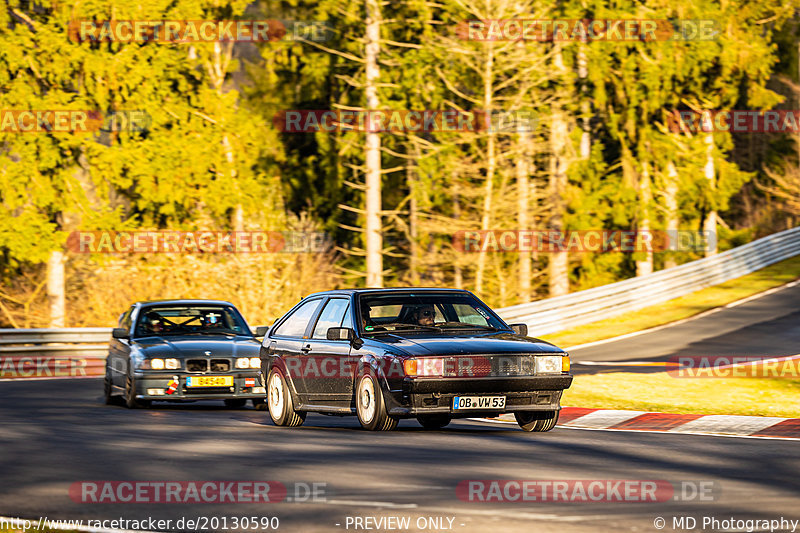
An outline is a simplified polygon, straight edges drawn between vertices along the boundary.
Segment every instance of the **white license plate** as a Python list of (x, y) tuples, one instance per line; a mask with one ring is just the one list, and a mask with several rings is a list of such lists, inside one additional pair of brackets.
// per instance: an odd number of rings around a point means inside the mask
[(476, 409), (503, 409), (505, 405), (506, 396), (458, 396), (453, 398), (453, 410)]

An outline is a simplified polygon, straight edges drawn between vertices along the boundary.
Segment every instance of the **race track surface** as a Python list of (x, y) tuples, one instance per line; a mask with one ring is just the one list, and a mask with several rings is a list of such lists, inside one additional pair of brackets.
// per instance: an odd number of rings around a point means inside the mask
[[(0, 382), (0, 515), (56, 519), (126, 519), (241, 516), (278, 516), (281, 531), (354, 531), (353, 517), (411, 517), (410, 531), (516, 532), (521, 531), (657, 531), (653, 522), (659, 517), (666, 519), (665, 531), (672, 531), (672, 517), (692, 516), (701, 524), (703, 517), (751, 519), (800, 519), (800, 461), (797, 442), (723, 437), (558, 429), (546, 434), (525, 434), (514, 425), (465, 420), (438, 431), (425, 431), (414, 421), (403, 421), (396, 432), (372, 433), (360, 430), (356, 419), (311, 415), (301, 428), (288, 429), (271, 426), (266, 413), (250, 409), (228, 410), (211, 402), (162, 406), (135, 411), (101, 404), (101, 379)], [(295, 483), (324, 483), (324, 501), (247, 504), (111, 504), (77, 503), (68, 494), (73, 483), (90, 480), (139, 481), (271, 480), (284, 483), (291, 498)], [(462, 480), (662, 480), (673, 484), (710, 482), (713, 490), (706, 501), (626, 502), (473, 502), (460, 500), (455, 489)], [(452, 517), (450, 528), (416, 528), (418, 517)]]
[[(670, 361), (682, 356), (756, 356), (775, 357), (800, 354), (800, 283), (729, 308), (724, 308), (704, 316), (643, 334), (583, 348), (569, 349), (572, 360), (577, 363), (572, 369), (575, 374), (625, 370), (639, 372), (664, 371), (657, 367), (624, 367), (625, 361)], [(584, 362), (620, 362), (620, 367), (580, 365)]]

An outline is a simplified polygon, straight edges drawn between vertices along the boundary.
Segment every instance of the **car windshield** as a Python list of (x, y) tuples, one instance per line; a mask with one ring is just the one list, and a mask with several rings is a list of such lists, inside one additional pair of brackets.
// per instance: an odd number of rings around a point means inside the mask
[(250, 330), (240, 314), (233, 308), (229, 306), (211, 305), (166, 305), (164, 306), (151, 306), (143, 309), (138, 319), (135, 333), (136, 337), (152, 336), (197, 334), (198, 335), (235, 335), (239, 334), (250, 335)]
[(409, 293), (362, 295), (359, 302), (361, 330), (367, 334), (408, 330), (439, 331), (465, 329), (477, 329), (493, 331), (509, 329), (507, 325), (494, 315), (485, 305), (469, 293)]

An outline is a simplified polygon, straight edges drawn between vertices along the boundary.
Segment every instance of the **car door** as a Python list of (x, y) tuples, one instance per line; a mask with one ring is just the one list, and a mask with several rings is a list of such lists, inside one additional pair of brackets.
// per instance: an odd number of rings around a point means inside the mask
[(305, 356), (308, 351), (308, 335), (309, 325), (317, 315), (324, 298), (315, 298), (300, 303), (277, 324), (270, 333), (270, 351), (276, 356), (282, 358), (285, 364), (288, 380), (290, 381), (302, 402), (306, 402), (306, 391), (303, 380)]
[(350, 303), (347, 297), (331, 297), (326, 302), (311, 331), (306, 358), (304, 380), (309, 400), (312, 404), (339, 407), (349, 407), (352, 394), (352, 361), (350, 360), (351, 344), (349, 340), (327, 340), (327, 329), (334, 327), (352, 327), (350, 317)]

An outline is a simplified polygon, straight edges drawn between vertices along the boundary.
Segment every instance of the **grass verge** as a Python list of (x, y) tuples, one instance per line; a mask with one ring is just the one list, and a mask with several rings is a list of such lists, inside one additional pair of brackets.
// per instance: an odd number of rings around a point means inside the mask
[[(585, 325), (540, 337), (549, 342), (565, 348), (572, 346), (614, 337), (658, 326), (693, 316), (707, 310), (722, 306), (784, 284), (800, 278), (800, 255), (772, 265), (750, 274), (656, 305)], [(535, 328), (530, 332), (535, 336)]]
[(643, 374), (636, 373), (616, 372), (576, 376), (570, 389), (565, 390), (561, 405), (576, 407), (633, 410), (694, 414), (717, 414), (800, 418), (800, 380), (788, 379), (741, 378), (687, 378), (673, 377), (665, 372)]

